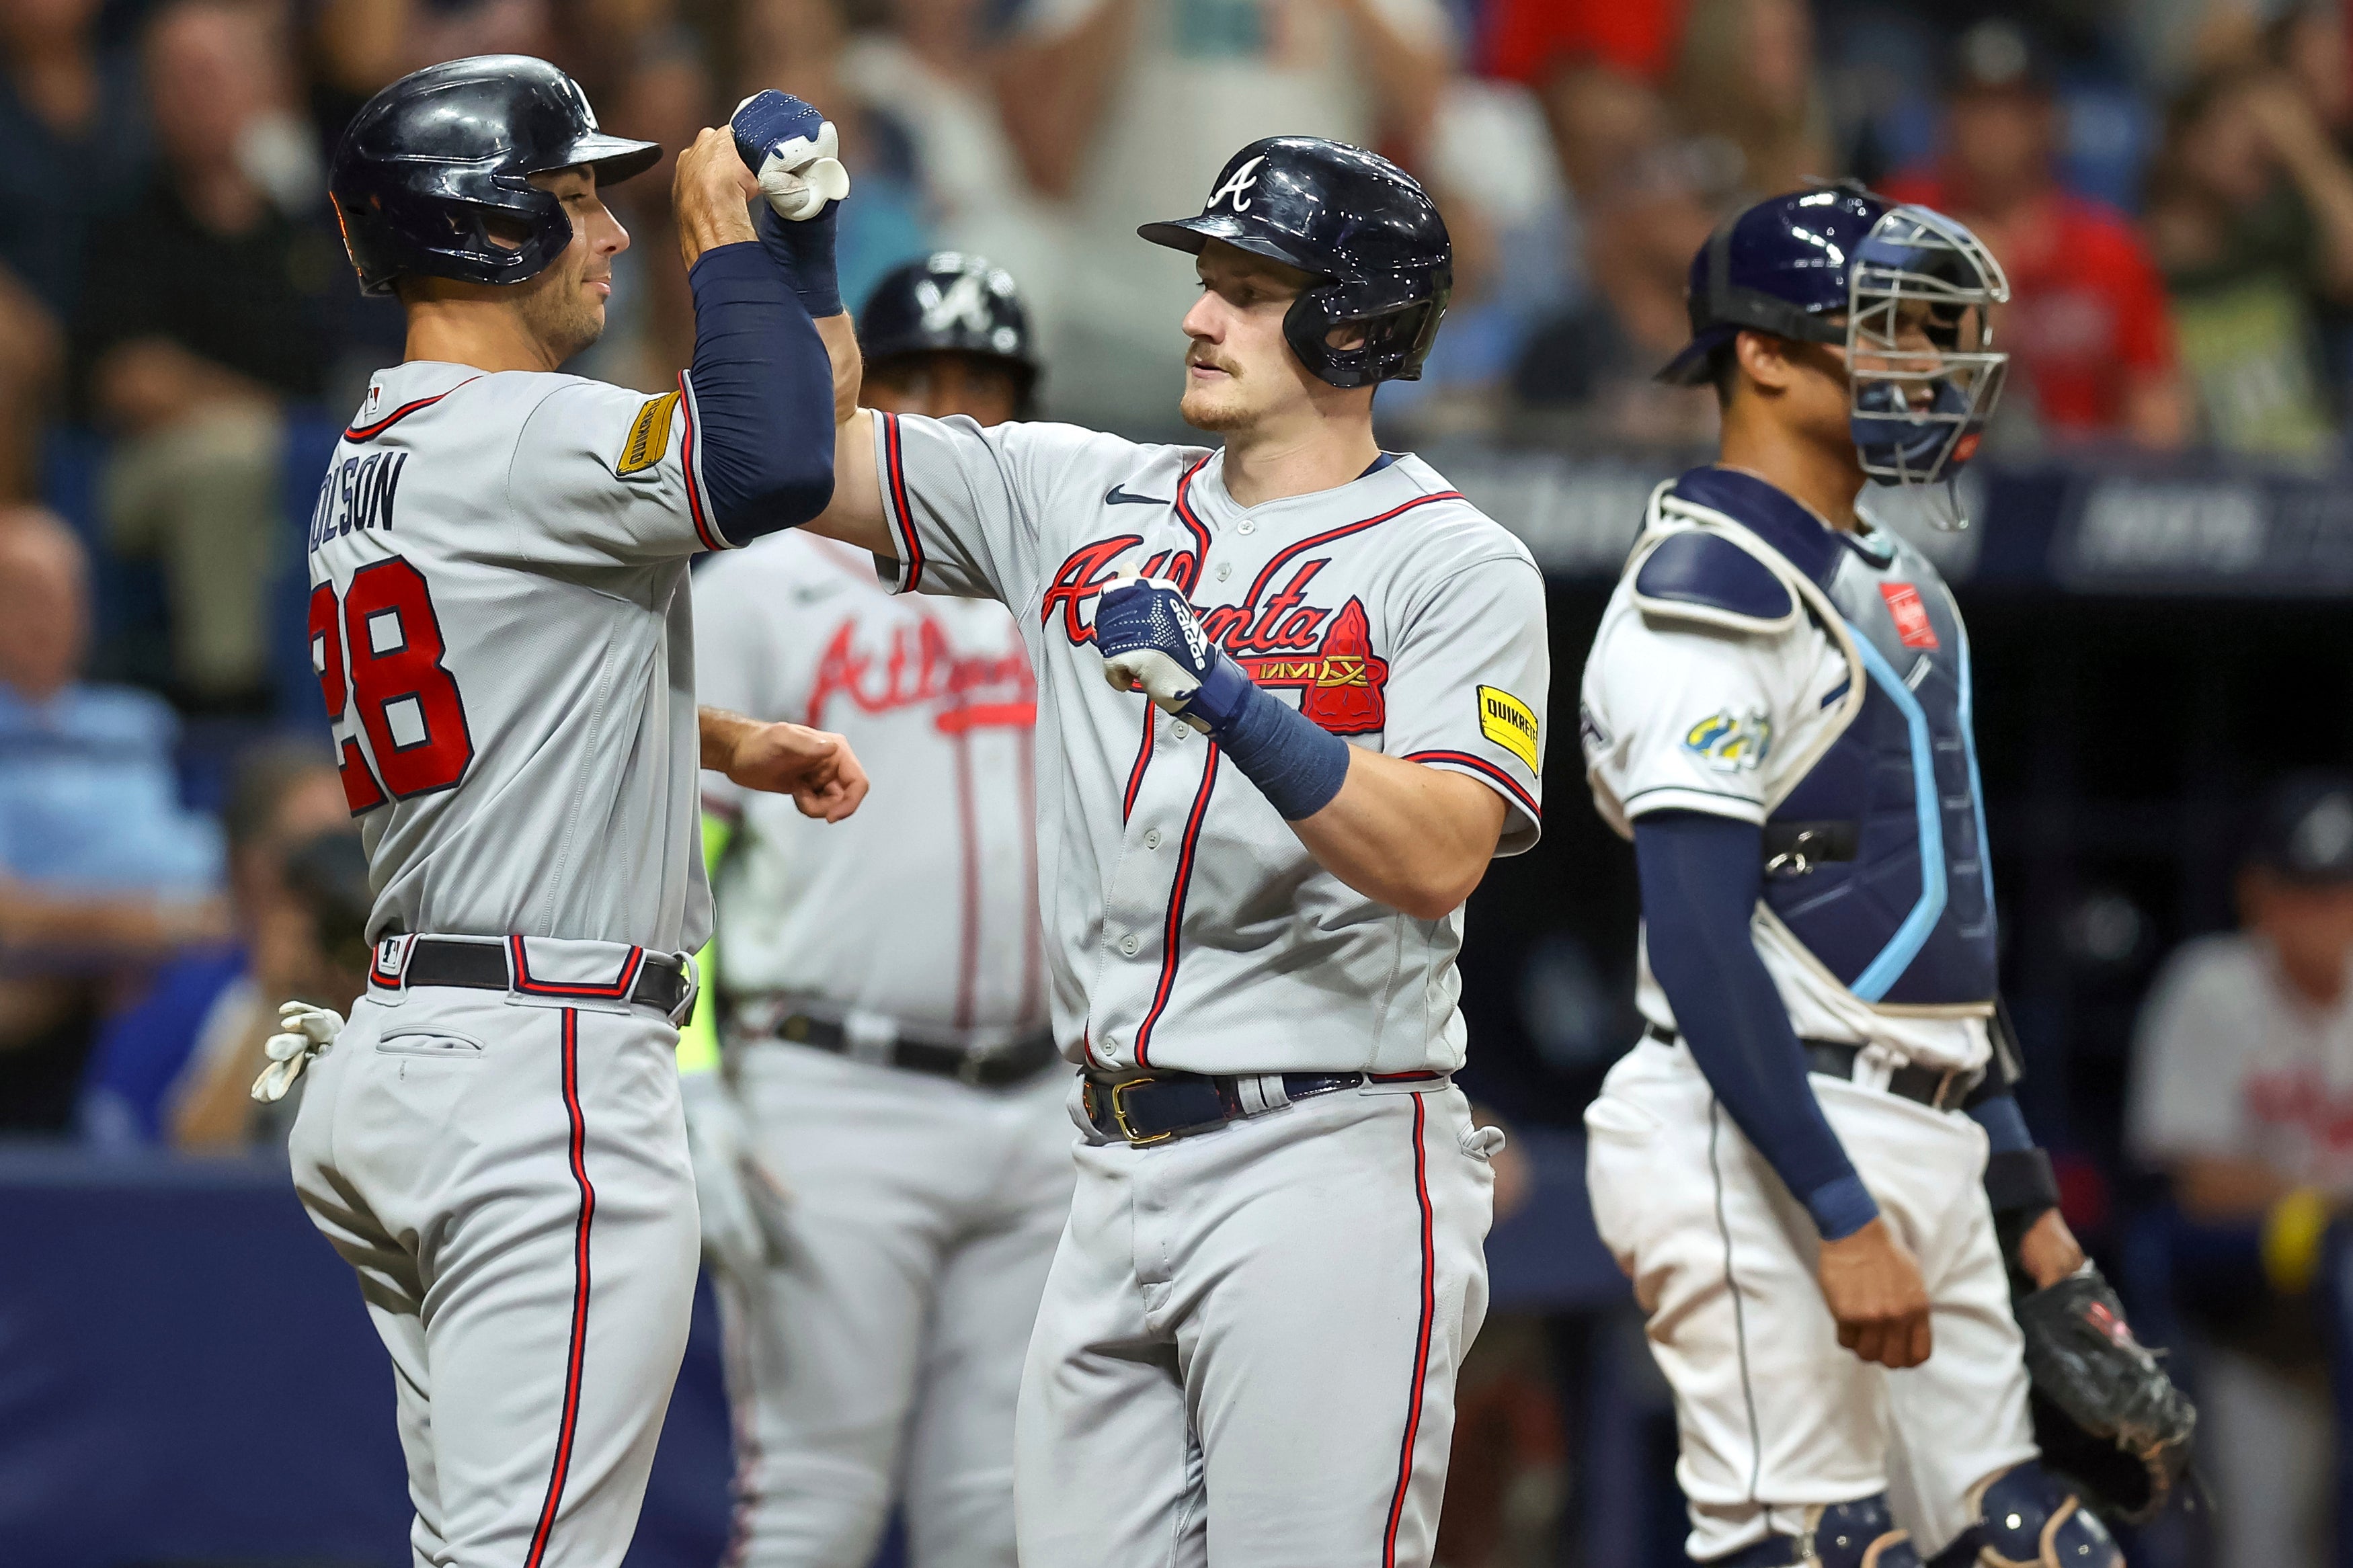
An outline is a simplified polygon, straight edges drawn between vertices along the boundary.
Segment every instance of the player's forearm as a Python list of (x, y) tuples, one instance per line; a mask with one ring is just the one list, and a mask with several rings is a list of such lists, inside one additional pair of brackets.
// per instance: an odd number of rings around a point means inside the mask
[(2294, 1190), (2294, 1184), (2263, 1162), (2225, 1156), (2192, 1156), (2180, 1161), (2172, 1171), (2175, 1200), (2187, 1216), (2197, 1222), (2214, 1224), (2259, 1219)]
[(1637, 820), (1635, 840), (1650, 966), (1672, 1007), (1679, 1033), (1727, 1113), (1795, 1196), (1805, 1204), (1825, 1240), (1852, 1235), (1878, 1213), (1810, 1088), (1806, 1062), (1778, 990), (1755, 949), (1749, 923), (1761, 886), (1761, 830), (1753, 824), (1687, 812), (1662, 812)]
[(1460, 773), (1358, 748), (1349, 748), (1347, 775), (1338, 794), (1322, 809), (1292, 826), (1320, 866), (1359, 893), (1419, 919), (1441, 920), (1466, 901), (1492, 860), (1505, 821), (1504, 803), (1491, 788)]
[(769, 532), (805, 522), (825, 510), (833, 489), (833, 447), (818, 435), (830, 425), (835, 382), (829, 356), (807, 309), (757, 245), (731, 245), (705, 253), (690, 276), (696, 309), (696, 345), (691, 377), (701, 446), (698, 467), (713, 521), (730, 542), (740, 544)]
[(845, 310), (817, 319), (815, 325), (827, 351), (833, 375), (834, 416), (838, 436), (840, 427), (855, 421), (862, 383), (862, 356), (850, 315)]
[(847, 542), (886, 559), (897, 559), (899, 549), (888, 525), (875, 447), (874, 413), (858, 408), (837, 426), (831, 502), (805, 526), (807, 531)]
[(700, 765), (703, 770), (727, 774), (733, 768), (739, 745), (761, 726), (760, 722), (734, 711), (709, 706), (698, 707)]

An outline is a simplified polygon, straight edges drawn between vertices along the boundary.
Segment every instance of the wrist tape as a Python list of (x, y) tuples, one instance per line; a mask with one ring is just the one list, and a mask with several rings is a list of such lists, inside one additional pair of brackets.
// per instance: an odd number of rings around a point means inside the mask
[(1219, 655), (1186, 710), (1209, 724), (1208, 733), (1286, 821), (1296, 822), (1314, 815), (1335, 797), (1345, 783), (1350, 762), (1350, 746), (1249, 679), (1230, 658)]

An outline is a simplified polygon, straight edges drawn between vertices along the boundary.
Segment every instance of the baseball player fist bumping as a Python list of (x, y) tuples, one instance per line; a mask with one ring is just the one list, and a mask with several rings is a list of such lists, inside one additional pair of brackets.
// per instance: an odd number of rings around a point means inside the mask
[(1451, 292), (1451, 244), (1436, 205), (1409, 175), (1371, 153), (1309, 137), (1269, 137), (1234, 153), (1196, 212), (1138, 231), (1188, 261), (1201, 291), (1184, 319), (1182, 417), (1222, 445), (1144, 445), (1071, 426), (860, 410), (841, 424), (834, 503), (812, 528), (889, 561), (893, 587), (1016, 605), (1038, 688), (1036, 782), (1055, 1036), (1080, 1072), (1069, 1111), (1081, 1129), (1075, 1195), (1030, 1342), (1014, 1436), (1016, 1526), (1023, 1568), (1143, 1568), (1178, 1557), (1233, 1568), (1430, 1563), (1451, 1437), (1454, 1372), (1483, 1318), (1494, 1143), (1451, 1081), (1466, 1046), (1454, 971), (1465, 901), (1494, 858), (1526, 849), (1538, 836), (1548, 678), (1542, 580), (1525, 549), (1417, 457), (1380, 450), (1370, 416), (1378, 384), (1419, 375)]
[(1254, 686), (1207, 637), (1180, 589), (1173, 584), (1122, 576), (1106, 585), (1096, 612), (1096, 644), (1105, 661), (1105, 675), (1116, 690), (1144, 689), (1159, 707), (1204, 733), (1217, 734), (1236, 718)]
[[(308, 527), (310, 647), (348, 801), (372, 862), (371, 972), (349, 1019), (290, 1009), (257, 1093), (303, 1092), (289, 1144), (295, 1184), (314, 1223), (362, 1276), (372, 1315), (394, 1361), (419, 1562), (617, 1565), (630, 1540), (687, 1331), (701, 1237), (675, 1053), (712, 909), (696, 824), (700, 763), (830, 822), (857, 809), (866, 779), (840, 738), (696, 708), (689, 561), (809, 521), (831, 498), (836, 384), (855, 370), (823, 218), (791, 226), (801, 239), (786, 268), (746, 210), (762, 187), (726, 129), (708, 129), (680, 156), (672, 191), (697, 326), (692, 359), (672, 389), (654, 397), (563, 373), (601, 333), (626, 230), (605, 204), (611, 187), (652, 167), (661, 149), (603, 132), (580, 86), (544, 60), (496, 55), (432, 65), (385, 88), (353, 117), (333, 158), (330, 189), (360, 288), (400, 301), (407, 333), (402, 363), (379, 370), (335, 449)], [(723, 1237), (753, 1268), (773, 1248), (751, 1209)], [(744, 1161), (706, 1139), (700, 1152), (736, 1169)]]
[(1723, 416), (1721, 459), (1659, 488), (1585, 666), (1579, 731), (1597, 807), (1634, 845), (1643, 917), (1638, 993), (1646, 1037), (1614, 1066), (1588, 1112), (1588, 1183), (1599, 1232), (1631, 1278), (1678, 1409), (1692, 1558), (1704, 1563), (1889, 1568), (1985, 1563), (2118, 1568), (2116, 1545), (2069, 1483), (2042, 1463), (2029, 1411), (2030, 1363), (2075, 1359), (2035, 1355), (2011, 1310), (2011, 1278), (2038, 1288), (2030, 1319), (2064, 1320), (2043, 1294), (2088, 1267), (2056, 1209), (2056, 1186), (2011, 1094), (2021, 1061), (1997, 1003), (1995, 907), (1975, 758), (1968, 642), (1954, 600), (1926, 557), (1857, 510), (1867, 484), (1956, 525), (1955, 472), (1974, 449), (2001, 379), (1987, 318), (2009, 292), (1997, 262), (1962, 225), (1841, 185), (1763, 201), (1718, 229), (1690, 268), (1691, 342), (1660, 378), (1714, 387)]

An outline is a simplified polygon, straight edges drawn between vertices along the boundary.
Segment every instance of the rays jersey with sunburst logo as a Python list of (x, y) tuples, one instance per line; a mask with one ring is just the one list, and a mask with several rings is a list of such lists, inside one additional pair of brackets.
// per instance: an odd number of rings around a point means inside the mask
[[(1702, 468), (1660, 488), (1599, 631), (1583, 679), (1579, 729), (1589, 781), (1601, 816), (1622, 835), (1651, 812), (1694, 811), (1761, 825), (1768, 860), (1753, 931), (1800, 1038), (1881, 1044), (1922, 1065), (1972, 1069), (1983, 1064), (1995, 989), (1995, 923), (1975, 751), (1968, 643), (1951, 594), (1926, 556), (1883, 529), (1841, 533), (1766, 481), (1727, 468)], [(1643, 953), (1638, 1004), (1650, 1021), (1672, 1030), (1674, 1019)]]

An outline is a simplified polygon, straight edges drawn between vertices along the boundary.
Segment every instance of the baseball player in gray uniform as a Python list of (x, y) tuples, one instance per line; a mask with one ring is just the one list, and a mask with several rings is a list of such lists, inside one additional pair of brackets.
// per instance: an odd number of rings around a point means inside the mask
[[(694, 834), (698, 763), (832, 819), (854, 810), (865, 783), (839, 738), (695, 710), (687, 559), (815, 514), (829, 496), (833, 391), (821, 291), (759, 244), (744, 204), (757, 185), (726, 132), (708, 131), (678, 160), (676, 203), (699, 319), (695, 360), (673, 394), (652, 399), (555, 372), (601, 331), (613, 257), (628, 241), (599, 193), (654, 162), (658, 148), (602, 135), (577, 85), (542, 60), (490, 56), (428, 68), (385, 89), (353, 118), (336, 155), (331, 188), (364, 289), (398, 294), (409, 317), (406, 362), (380, 374), (337, 448), (310, 526), (311, 643), (348, 796), (371, 858), (373, 966), (352, 1021), (292, 1005), (256, 1096), (276, 1099), (318, 1054), (290, 1139), (294, 1182), (314, 1222), (351, 1265), (393, 1362), (419, 1564), (506, 1568), (618, 1563), (629, 1542), (687, 1331), (698, 1227), (672, 1055), (711, 907)], [(808, 107), (776, 95), (749, 118), (820, 189), (821, 121)]]
[[(704, 699), (755, 717), (839, 730), (875, 770), (876, 784), (855, 821), (835, 827), (805, 820), (782, 801), (706, 774), (703, 795), (719, 929), (702, 972), (714, 998), (680, 1047), (691, 1126), (705, 1145), (740, 1138), (784, 1190), (773, 1258), (712, 1234), (737, 1434), (736, 1539), (728, 1560), (780, 1568), (866, 1568), (901, 1481), (913, 1562), (943, 1568), (1013, 1568), (1013, 1415), (1023, 1356), (1071, 1191), (1067, 1069), (1050, 1029), (1040, 925), (1032, 748), (1037, 691), (1018, 626), (1000, 604), (887, 594), (866, 552), (794, 531), (712, 561), (697, 576), (697, 678)], [(1000, 424), (1035, 381), (1027, 319), (1010, 277), (985, 261), (944, 251), (886, 275), (858, 314), (870, 403)], [(737, 1201), (724, 1162), (703, 1161), (706, 1217), (768, 1207), (755, 1188)]]
[(1184, 416), (1226, 437), (1223, 451), (1137, 444), (1071, 427), (859, 413), (844, 424), (833, 505), (814, 527), (894, 561), (896, 588), (997, 598), (1015, 612), (1037, 672), (1040, 872), (1057, 1038), (1083, 1068), (1071, 1104), (1082, 1131), (1072, 1214), (1049, 1278), (1023, 1377), (1016, 1430), (1016, 1525), (1024, 1568), (1428, 1563), (1444, 1483), (1455, 1369), (1483, 1318), (1494, 1131), (1478, 1128), (1450, 1077), (1463, 1058), (1456, 965), (1464, 902), (1493, 856), (1525, 850), (1539, 833), (1540, 726), (1548, 679), (1542, 581), (1525, 548), (1416, 458), (1381, 453), (1370, 420), (1374, 384), (1419, 371), (1451, 286), (1451, 244), (1427, 195), (1386, 160), (1329, 142), (1283, 136), (1254, 143), (1231, 159), (1200, 216), (1145, 226), (1145, 238), (1195, 253), (1203, 293), (1185, 319)]

